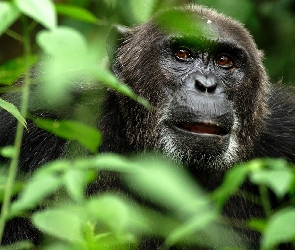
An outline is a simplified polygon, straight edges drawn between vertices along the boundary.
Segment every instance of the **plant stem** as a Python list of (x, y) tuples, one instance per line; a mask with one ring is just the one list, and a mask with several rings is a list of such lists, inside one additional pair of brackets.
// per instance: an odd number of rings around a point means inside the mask
[(20, 42), (23, 42), (23, 37), (17, 33), (12, 30), (8, 29), (9, 30), (6, 30), (5, 34), (6, 34), (11, 37)]
[(266, 186), (265, 185), (261, 185), (259, 186), (260, 192), (261, 200), (264, 210), (265, 214), (267, 217), (268, 218), (270, 216), (271, 212), (271, 205), (269, 201), (268, 191)]
[[(22, 139), (24, 130), (24, 126), (19, 122), (17, 122), (16, 134), (14, 144), (15, 152), (11, 159), (6, 187), (2, 206), (0, 218), (0, 242), (2, 241), (5, 224), (9, 213), (9, 209), (11, 201), (12, 193), (14, 184), (18, 169), (18, 164), (21, 146)], [(23, 42), (25, 59), (26, 63), (26, 71), (24, 75), (24, 80), (22, 90), (22, 97), (20, 110), (22, 117), (26, 118), (28, 110), (29, 88), (31, 83), (30, 76), (30, 58), (31, 54), (30, 35), (27, 26), (26, 19), (23, 15), (22, 20), (23, 21), (24, 37)]]

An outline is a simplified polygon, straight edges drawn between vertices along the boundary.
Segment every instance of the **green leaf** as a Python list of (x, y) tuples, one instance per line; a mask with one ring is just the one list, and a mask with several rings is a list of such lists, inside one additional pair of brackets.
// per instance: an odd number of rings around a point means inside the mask
[(130, 3), (132, 13), (134, 16), (137, 23), (141, 23), (147, 21), (147, 19), (151, 17), (153, 13), (158, 2), (158, 0), (143, 0), (139, 1), (135, 0), (131, 0)]
[(95, 54), (91, 54), (89, 51), (87, 42), (84, 36), (76, 30), (68, 27), (59, 27), (54, 30), (48, 31), (44, 30), (38, 33), (37, 38), (37, 42), (46, 54), (44, 62), (40, 67), (39, 70), (44, 73), (41, 78), (40, 92), (43, 100), (47, 101), (51, 106), (58, 106), (62, 105), (64, 101), (71, 98), (69, 91), (73, 89), (73, 85), (81, 84), (81, 78), (84, 85), (85, 83), (86, 85), (89, 79), (85, 80), (85, 74), (87, 77), (87, 70), (91, 65), (95, 65), (93, 58)]
[(201, 230), (207, 227), (214, 221), (218, 218), (217, 213), (212, 210), (211, 210), (204, 211), (194, 218), (192, 218), (187, 222), (182, 225), (171, 233), (167, 239), (167, 243), (170, 245), (174, 245), (178, 242), (180, 242), (189, 236), (191, 236)]
[(3, 100), (4, 99), (0, 99), (0, 107), (4, 109), (10, 113), (25, 127), (26, 127), (26, 122), (24, 118), (20, 113), (18, 109), (12, 104)]
[(252, 219), (248, 221), (248, 223), (249, 227), (259, 232), (263, 232), (265, 230), (267, 222), (265, 221), (267, 220), (257, 219)]
[(222, 206), (230, 196), (231, 196), (238, 190), (241, 185), (245, 180), (249, 171), (246, 164), (243, 164), (238, 166), (234, 167), (227, 172), (223, 181), (220, 187), (217, 188), (213, 193), (213, 198), (217, 203), (219, 207), (223, 207)]
[(55, 9), (53, 4), (51, 0), (15, 0), (16, 3), (19, 9), (26, 15), (27, 15), (44, 26), (49, 29), (53, 29), (56, 28), (57, 23), (57, 19)]
[(97, 24), (98, 20), (92, 13), (85, 9), (80, 7), (62, 4), (57, 4), (56, 7), (57, 12), (62, 15), (65, 16), (81, 21), (90, 23)]
[(63, 173), (71, 169), (84, 170), (82, 171), (89, 170), (106, 170), (119, 172), (126, 173), (138, 173), (138, 168), (141, 164), (138, 162), (134, 162), (116, 154), (108, 153), (98, 154), (93, 157), (82, 158), (74, 160), (72, 158), (71, 160), (67, 159), (58, 160), (47, 163), (41, 168), (36, 171), (36, 175), (45, 176), (51, 174), (53, 175)]
[[(10, 85), (14, 84), (19, 77), (23, 74), (27, 66), (25, 57), (21, 57), (13, 59), (12, 59), (8, 61), (0, 66), (0, 84), (9, 85)], [(33, 66), (36, 62), (38, 57), (34, 55), (30, 57), (30, 63), (29, 67)]]
[(85, 196), (85, 189), (89, 181), (93, 180), (96, 176), (94, 172), (84, 171), (74, 169), (70, 169), (72, 170), (67, 171), (64, 176), (64, 180), (65, 186), (70, 197), (74, 200), (78, 202), (82, 202), (84, 200)]
[(272, 216), (271, 217), (265, 230), (262, 241), (262, 249), (271, 249), (275, 246), (281, 243), (283, 243), (290, 242), (295, 240), (295, 209), (287, 208), (279, 211)]
[(68, 57), (72, 60), (78, 60), (84, 57), (88, 51), (87, 44), (84, 36), (76, 30), (68, 27), (59, 27), (51, 31), (46, 30), (40, 31), (37, 36), (37, 41), (40, 47), (49, 55), (57, 58), (61, 58)]
[(104, 84), (121, 93), (135, 100), (141, 104), (148, 109), (151, 109), (151, 106), (147, 100), (136, 95), (130, 87), (121, 82), (110, 72), (106, 70), (99, 70), (95, 69), (92, 71), (94, 76), (96, 76), (99, 81), (103, 84)]
[(26, 211), (28, 209), (29, 209), (33, 208), (38, 205), (41, 200), (51, 194), (60, 187), (62, 183), (61, 183), (60, 179), (56, 176), (50, 175), (43, 175), (41, 176), (36, 176), (31, 179), (28, 181), (20, 195), (20, 198), (13, 203), (11, 209), (12, 216), (13, 215)]
[(149, 109), (151, 108), (148, 102), (134, 93), (131, 88), (121, 82), (108, 70), (97, 65), (97, 58), (93, 56), (83, 35), (73, 29), (66, 27), (60, 27), (52, 31), (40, 31), (37, 37), (37, 41), (40, 46), (46, 53), (52, 57), (48, 62), (44, 64), (45, 68), (40, 70), (43, 71), (48, 72), (44, 78), (44, 84), (42, 86), (43, 93), (46, 93), (46, 98), (50, 100), (51, 103), (58, 102), (67, 98), (67, 86), (78, 82), (85, 76), (92, 79), (98, 80), (102, 83), (135, 100)]
[(126, 173), (133, 173), (138, 171), (138, 166), (140, 166), (140, 164), (136, 164), (136, 162), (132, 162), (124, 157), (116, 154), (109, 153), (105, 153), (103, 154), (99, 154), (90, 160), (89, 162), (93, 168), (100, 169), (98, 170), (105, 169), (111, 171), (121, 172)]
[(20, 241), (9, 245), (3, 246), (1, 246), (1, 250), (20, 250), (33, 249), (34, 247), (34, 246), (30, 241), (26, 240), (24, 241)]
[(13, 146), (7, 146), (0, 149), (2, 150), (0, 152), (1, 156), (5, 157), (6, 158), (13, 158), (16, 154), (16, 148)]
[(69, 244), (62, 242), (52, 242), (52, 243), (47, 245), (46, 243), (46, 247), (42, 248), (44, 249), (49, 250), (73, 250), (73, 246)]
[(250, 20), (254, 21), (255, 20), (254, 15), (255, 17), (255, 6), (254, 2), (246, 0), (238, 0), (240, 1), (232, 0), (226, 0), (228, 1), (220, 0), (199, 0), (197, 4), (203, 4), (209, 6), (214, 9), (215, 9), (224, 14), (238, 20), (242, 23), (246, 23)]
[(39, 177), (51, 175), (60, 175), (60, 174), (70, 170), (72, 167), (73, 161), (68, 159), (61, 159), (49, 162), (48, 162), (42, 166), (43, 167), (38, 169), (34, 172), (37, 178), (38, 177)]
[(103, 0), (104, 4), (106, 4), (108, 8), (116, 8), (118, 4), (118, 0)]
[(53, 209), (36, 213), (33, 216), (33, 223), (40, 229), (45, 233), (55, 237), (59, 239), (67, 241), (73, 243), (75, 243), (83, 241), (82, 227), (83, 223), (81, 215), (74, 211), (69, 210), (65, 208), (63, 209)]
[(132, 174), (126, 176), (126, 181), (129, 186), (140, 195), (144, 195), (148, 198), (160, 205), (169, 209), (182, 217), (190, 217), (196, 215), (199, 211), (203, 211), (204, 209), (208, 209), (209, 201), (202, 191), (200, 187), (196, 185), (183, 169), (182, 171), (177, 167), (157, 158), (153, 156), (145, 159), (139, 159), (137, 170)]
[(283, 197), (287, 192), (291, 186), (294, 177), (292, 171), (288, 169), (284, 169), (280, 170), (276, 169), (275, 170), (267, 169), (260, 169), (262, 170), (253, 171), (251, 175), (250, 174), (250, 179), (252, 183), (260, 185), (263, 184), (267, 185), (279, 198)]
[[(13, 186), (12, 193), (12, 195), (15, 195), (21, 191), (24, 185), (23, 182), (15, 182)], [(6, 182), (0, 184), (0, 201), (3, 201), (5, 192), (6, 192)]]
[(133, 202), (114, 195), (109, 194), (105, 194), (98, 197), (94, 198), (89, 201), (87, 205), (87, 208), (90, 213), (92, 217), (98, 220), (108, 227), (108, 229), (117, 234), (122, 235), (126, 234), (132, 229), (136, 229), (136, 231), (144, 231), (148, 230), (148, 223), (142, 215), (139, 209), (135, 206)]
[[(180, 35), (187, 39), (186, 43), (187, 42), (193, 44), (194, 47), (199, 45), (204, 46), (204, 41), (201, 37), (212, 37), (212, 39), (217, 39), (217, 35), (213, 31), (212, 29), (208, 29), (206, 22), (201, 22), (199, 18), (195, 15), (184, 10), (169, 9), (171, 10), (161, 12), (160, 14), (155, 17), (155, 22), (168, 34)], [(208, 46), (208, 43), (205, 44)]]
[(89, 202), (88, 206), (89, 211), (95, 216), (95, 218), (100, 220), (107, 224), (112, 231), (115, 231), (120, 232), (125, 231), (128, 226), (128, 206), (119, 198), (115, 196), (109, 195), (105, 195), (98, 198), (94, 199)]
[(6, 2), (0, 2), (0, 21), (1, 19), (0, 26), (0, 36), (6, 31), (8, 27), (16, 21), (20, 15), (20, 11), (19, 10), (14, 3)]
[(96, 153), (101, 141), (101, 133), (96, 129), (86, 125), (79, 123), (81, 122), (67, 120), (59, 121), (48, 119), (36, 119), (34, 121), (37, 126), (54, 134), (62, 138), (69, 140), (76, 140), (87, 148), (94, 153)]

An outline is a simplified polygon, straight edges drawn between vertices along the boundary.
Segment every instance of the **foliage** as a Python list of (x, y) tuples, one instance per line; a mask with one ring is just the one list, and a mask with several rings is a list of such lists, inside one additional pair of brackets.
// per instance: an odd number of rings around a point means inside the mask
[[(7, 166), (2, 166), (0, 180), (0, 198), (3, 202), (0, 224), (0, 234), (2, 238), (4, 224), (8, 219), (18, 216), (29, 217), (37, 228), (43, 231), (47, 237), (41, 249), (135, 249), (144, 237), (158, 236), (164, 239), (162, 250), (178, 244), (188, 244), (208, 247), (214, 246), (220, 249), (242, 249), (247, 247), (238, 233), (231, 229), (233, 222), (223, 217), (220, 212), (226, 201), (232, 195), (250, 196), (240, 190), (241, 185), (248, 180), (257, 185), (261, 195), (257, 197), (249, 197), (263, 207), (266, 218), (250, 220), (246, 227), (263, 233), (261, 249), (272, 249), (283, 243), (295, 244), (295, 215), (294, 204), (295, 176), (294, 167), (281, 159), (258, 159), (236, 166), (228, 171), (221, 186), (208, 194), (181, 168), (152, 155), (130, 159), (112, 154), (96, 154), (101, 139), (99, 131), (93, 128), (95, 114), (90, 106), (82, 105), (72, 112), (75, 120), (64, 120), (60, 121), (36, 118), (31, 114), (27, 115), (29, 88), (33, 84), (41, 94), (39, 103), (43, 103), (49, 109), (70, 105), (72, 91), (81, 88), (97, 89), (97, 81), (136, 100), (149, 108), (149, 104), (143, 99), (135, 95), (132, 90), (120, 82), (116, 78), (108, 69), (104, 44), (110, 28), (114, 23), (137, 24), (146, 20), (157, 8), (161, 8), (170, 1), (151, 0), (139, 1), (100, 0), (93, 3), (89, 0), (56, 1), (63, 3), (55, 4), (49, 0), (15, 0), (0, 2), (0, 35), (5, 34), (23, 43), (24, 49), (22, 54), (0, 66), (0, 82), (5, 92), (21, 91), (23, 100), (19, 112), (16, 106), (0, 98), (0, 106), (15, 116), (19, 123), (15, 145), (1, 150), (1, 155), (11, 159), (10, 171), (6, 174)], [(78, 151), (73, 152), (74, 159), (65, 159), (49, 162), (37, 170), (27, 179), (17, 178), (17, 168), (22, 133), (28, 117), (34, 121), (36, 125), (65, 139), (79, 142), (87, 151), (87, 157), (79, 157)], [(89, 197), (85, 194), (87, 188), (104, 170), (120, 173), (128, 187), (139, 197), (143, 197), (156, 206), (145, 206), (122, 194), (110, 192)], [(255, 26), (256, 20), (250, 20), (254, 11), (254, 3), (245, 0), (241, 2), (247, 11), (237, 17)], [(194, 1), (226, 10), (237, 1), (228, 1), (226, 5), (221, 1)], [(34, 247), (31, 243), (23, 241), (2, 249), (30, 249)], [(30, 79), (30, 69), (38, 60), (37, 70), (45, 74)], [(10, 26), (17, 20), (23, 27), (23, 35), (17, 34)], [(14, 81), (24, 73), (23, 87), (13, 86)], [(270, 193), (280, 201), (281, 207), (273, 207)], [(30, 42), (32, 32), (36, 35), (36, 39)], [(268, 8), (263, 0), (260, 8)], [(11, 197), (18, 193), (18, 198), (11, 201)], [(79, 121), (88, 120), (87, 125)], [(85, 96), (87, 102), (92, 96)]]

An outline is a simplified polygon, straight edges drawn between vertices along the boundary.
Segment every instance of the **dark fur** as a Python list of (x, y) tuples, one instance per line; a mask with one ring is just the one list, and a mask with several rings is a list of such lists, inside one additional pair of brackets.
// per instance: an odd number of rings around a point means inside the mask
[[(267, 75), (262, 62), (262, 54), (257, 48), (251, 36), (243, 26), (235, 21), (206, 8), (195, 6), (190, 6), (179, 10), (192, 13), (192, 22), (199, 20), (210, 20), (214, 26), (214, 30), (218, 35), (218, 39), (233, 41), (246, 52), (248, 64), (240, 67), (244, 74), (236, 84), (223, 86), (228, 103), (232, 106), (231, 113), (238, 122), (237, 126), (231, 130), (231, 136), (236, 138), (237, 147), (230, 150), (225, 146), (220, 146), (220, 152), (213, 151), (210, 147), (210, 154), (219, 156), (215, 158), (205, 154), (207, 149), (203, 143), (199, 146), (188, 141), (182, 141), (181, 135), (174, 137), (174, 150), (180, 153), (166, 152), (161, 133), (161, 129), (166, 128), (161, 122), (165, 109), (169, 117), (175, 117), (177, 107), (173, 103), (180, 104), (179, 96), (185, 98), (185, 92), (179, 88), (179, 80), (173, 69), (174, 65), (169, 58), (163, 56), (166, 52), (164, 45), (167, 38), (166, 30), (162, 30), (156, 22), (157, 18), (166, 13), (163, 12), (148, 22), (130, 30), (124, 36), (118, 49), (113, 68), (118, 78), (133, 88), (137, 94), (146, 98), (153, 105), (153, 110), (149, 111), (139, 104), (128, 98), (112, 91), (109, 91), (100, 125), (104, 138), (101, 148), (101, 152), (114, 152), (126, 155), (132, 153), (153, 150), (162, 151), (170, 157), (177, 161), (185, 164), (198, 181), (204, 185), (208, 190), (214, 189), (220, 182), (225, 171), (234, 164), (257, 157), (283, 157), (294, 163), (295, 159), (295, 107), (293, 97), (289, 96), (283, 88), (270, 86)], [(34, 169), (44, 162), (58, 158), (63, 157), (64, 153), (65, 142), (37, 128), (29, 122), (29, 131), (25, 134), (21, 157), (21, 168), (26, 171)], [(232, 198), (225, 207), (225, 214), (230, 217), (242, 219), (261, 216), (260, 209), (241, 198)], [(14, 134), (12, 128), (16, 126), (14, 119), (1, 110), (0, 145), (8, 145), (12, 143)], [(96, 184), (102, 189), (116, 188), (117, 178), (109, 174), (101, 175)], [(245, 237), (257, 247), (258, 235), (245, 232)], [(33, 237), (25, 233), (15, 237), (11, 235), (6, 237), (5, 243), (22, 238)], [(190, 112), (199, 107), (198, 104), (190, 108)], [(185, 106), (190, 101), (185, 100)], [(253, 189), (246, 185), (249, 190)]]

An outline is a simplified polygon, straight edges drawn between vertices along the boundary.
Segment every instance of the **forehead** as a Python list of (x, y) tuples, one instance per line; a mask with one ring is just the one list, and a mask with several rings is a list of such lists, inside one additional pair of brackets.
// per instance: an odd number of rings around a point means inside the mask
[(169, 11), (164, 12), (157, 16), (156, 23), (160, 28), (163, 32), (170, 36), (181, 37), (190, 37), (196, 39), (212, 41), (227, 41), (234, 44), (252, 43), (252, 38), (243, 26), (239, 23), (233, 20), (210, 9), (199, 7), (194, 8), (176, 9)]

